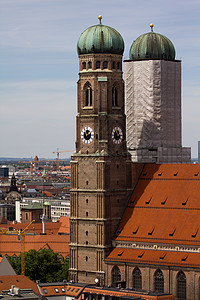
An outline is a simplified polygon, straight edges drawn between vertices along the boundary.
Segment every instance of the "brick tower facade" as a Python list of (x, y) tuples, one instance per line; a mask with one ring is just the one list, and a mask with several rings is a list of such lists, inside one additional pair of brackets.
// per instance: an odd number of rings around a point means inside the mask
[[(96, 31), (100, 30), (99, 41), (101, 49), (97, 49), (93, 46), (86, 54), (78, 48), (79, 56), (79, 74), (77, 100), (76, 137), (76, 151), (71, 158), (71, 191), (70, 244), (70, 280), (77, 282), (81, 282), (94, 283), (96, 277), (102, 286), (105, 281), (105, 274), (104, 259), (111, 247), (111, 240), (127, 203), (131, 189), (131, 160), (126, 147), (125, 117), (124, 110), (124, 83), (122, 77), (122, 53), (114, 53), (113, 47), (109, 47), (105, 40), (110, 33), (107, 29), (111, 30), (112, 28), (102, 25), (101, 20), (99, 25), (91, 27), (88, 30), (94, 27)], [(92, 37), (94, 42), (98, 35)], [(86, 35), (86, 40), (92, 38)]]

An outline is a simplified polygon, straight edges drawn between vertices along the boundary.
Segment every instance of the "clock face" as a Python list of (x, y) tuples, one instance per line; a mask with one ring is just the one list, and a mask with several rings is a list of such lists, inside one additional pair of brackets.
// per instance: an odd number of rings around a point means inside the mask
[(120, 144), (123, 138), (123, 133), (120, 127), (115, 127), (112, 132), (112, 139), (115, 144)]
[(90, 144), (92, 141), (94, 137), (94, 132), (92, 128), (87, 126), (86, 126), (82, 129), (81, 133), (81, 137), (82, 141), (86, 144)]

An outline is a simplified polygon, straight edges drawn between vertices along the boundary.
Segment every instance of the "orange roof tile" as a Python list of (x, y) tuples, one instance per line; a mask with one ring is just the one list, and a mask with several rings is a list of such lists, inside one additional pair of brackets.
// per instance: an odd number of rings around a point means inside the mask
[[(50, 234), (58, 234), (58, 232), (61, 232), (60, 228), (63, 226), (63, 228), (66, 228), (66, 225), (69, 221), (69, 217), (64, 217), (64, 216), (58, 220), (60, 220), (61, 221), (53, 222), (46, 222), (45, 225), (45, 231), (47, 235)], [(14, 230), (24, 229), (27, 225), (27, 223), (18, 223), (14, 224), (0, 224), (0, 230), (3, 229), (7, 229), (11, 227)], [(29, 232), (33, 233), (38, 234), (42, 233), (42, 223), (35, 223), (35, 222), (29, 226)], [(69, 233), (69, 230), (65, 229), (65, 233)]]
[(171, 299), (175, 299), (176, 298), (172, 295), (162, 294), (160, 292), (160, 295), (156, 295), (151, 292), (145, 291), (144, 290), (138, 291), (123, 290), (119, 290), (100, 288), (93, 288), (87, 287), (84, 289), (84, 293), (95, 294), (106, 296), (119, 297), (126, 297), (131, 299), (132, 296), (135, 299), (146, 299), (150, 300), (151, 299), (153, 300), (158, 299), (167, 300)]
[(128, 241), (132, 242), (136, 241), (180, 244), (191, 245), (200, 245), (200, 165), (186, 164), (164, 164), (160, 165), (154, 164), (146, 164), (132, 195), (116, 233), (115, 240), (120, 241)]
[(200, 267), (200, 257), (199, 253), (194, 253), (170, 251), (164, 251), (148, 250), (136, 249), (116, 248), (111, 251), (111, 252), (106, 259), (106, 261), (123, 262), (131, 262), (139, 264), (153, 264), (166, 265), (175, 266), (196, 267)]
[(61, 223), (60, 229), (59, 227), (58, 233), (63, 233), (70, 234), (70, 222), (69, 217), (67, 217), (62, 216), (57, 220), (59, 221), (56, 221)]
[(42, 292), (46, 297), (55, 295), (54, 296), (58, 295), (59, 296), (64, 294), (64, 295), (68, 294), (67, 295), (72, 297), (77, 298), (80, 293), (81, 293), (84, 288), (84, 287), (79, 286), (75, 285), (71, 285), (68, 283), (64, 284), (59, 284), (59, 285), (55, 283), (50, 285), (47, 283), (48, 284), (43, 283), (45, 284), (41, 284), (40, 287), (42, 291)]
[(7, 276), (0, 276), (0, 292), (2, 292), (2, 290), (7, 290), (11, 288), (11, 285), (15, 285), (17, 287), (21, 289), (28, 289), (26, 288), (32, 289), (35, 293), (40, 294), (40, 293), (38, 289), (37, 284), (31, 280), (27, 277), (23, 275), (11, 275)]
[[(31, 249), (39, 250), (44, 248), (48, 249), (52, 249), (55, 252), (57, 252), (65, 258), (65, 257), (69, 255), (69, 245), (70, 239), (69, 235), (26, 235), (25, 240), (25, 250), (26, 252), (30, 250)], [(20, 255), (21, 247), (21, 243), (18, 239), (18, 235), (0, 235), (0, 252), (3, 257), (5, 254), (10, 255)]]

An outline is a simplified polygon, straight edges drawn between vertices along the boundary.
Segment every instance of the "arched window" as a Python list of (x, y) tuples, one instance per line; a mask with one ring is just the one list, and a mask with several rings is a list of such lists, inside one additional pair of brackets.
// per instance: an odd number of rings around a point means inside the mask
[(83, 62), (82, 65), (82, 69), (86, 69), (86, 62)]
[(112, 274), (111, 272), (112, 278), (112, 285), (115, 286), (116, 282), (122, 281), (121, 280), (121, 274), (119, 268), (116, 266), (114, 266), (112, 270)]
[(92, 62), (90, 60), (88, 63), (88, 68), (91, 69), (92, 67)]
[(103, 63), (103, 69), (107, 69), (108, 65), (108, 63), (109, 62), (105, 61)]
[(185, 272), (180, 271), (177, 275), (177, 297), (182, 300), (185, 300), (186, 298), (186, 277), (184, 273)]
[(117, 69), (120, 69), (120, 62), (117, 62)]
[(140, 271), (139, 268), (136, 267), (133, 271), (133, 288), (140, 289), (142, 289), (142, 276)]
[(115, 62), (112, 62), (112, 69), (115, 69)]
[(164, 292), (164, 277), (162, 272), (159, 268), (154, 274), (154, 290), (162, 293)]
[(92, 106), (92, 89), (90, 84), (87, 84), (85, 88), (85, 106)]
[(118, 95), (117, 90), (114, 86), (112, 89), (112, 106), (118, 106)]
[(100, 61), (96, 61), (96, 69), (99, 69), (100, 67)]

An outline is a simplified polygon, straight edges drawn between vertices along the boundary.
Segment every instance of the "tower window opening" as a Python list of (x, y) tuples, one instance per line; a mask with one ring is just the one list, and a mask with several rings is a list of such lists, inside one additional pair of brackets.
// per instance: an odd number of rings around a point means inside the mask
[(115, 62), (112, 62), (112, 69), (115, 69)]
[(86, 231), (86, 236), (88, 236), (88, 231)]
[(117, 62), (117, 69), (120, 69), (120, 62)]
[(105, 61), (103, 63), (103, 69), (107, 69), (108, 67), (108, 63), (109, 62)]
[(88, 241), (86, 241), (86, 245), (88, 245)]
[(86, 212), (86, 217), (88, 217), (88, 212)]
[(88, 63), (88, 68), (91, 69), (92, 67), (92, 62), (90, 60)]
[(82, 65), (82, 69), (86, 69), (86, 62), (83, 62)]
[(88, 183), (90, 182), (86, 181), (86, 185), (88, 185)]
[(96, 69), (100, 69), (100, 61), (96, 61)]
[(92, 90), (91, 86), (87, 86), (86, 90), (85, 91), (85, 106), (92, 106)]
[(86, 199), (86, 204), (88, 204), (88, 199)]
[(114, 86), (112, 89), (112, 106), (118, 106), (118, 99), (117, 90)]
[(86, 261), (88, 261), (88, 257), (86, 255)]

